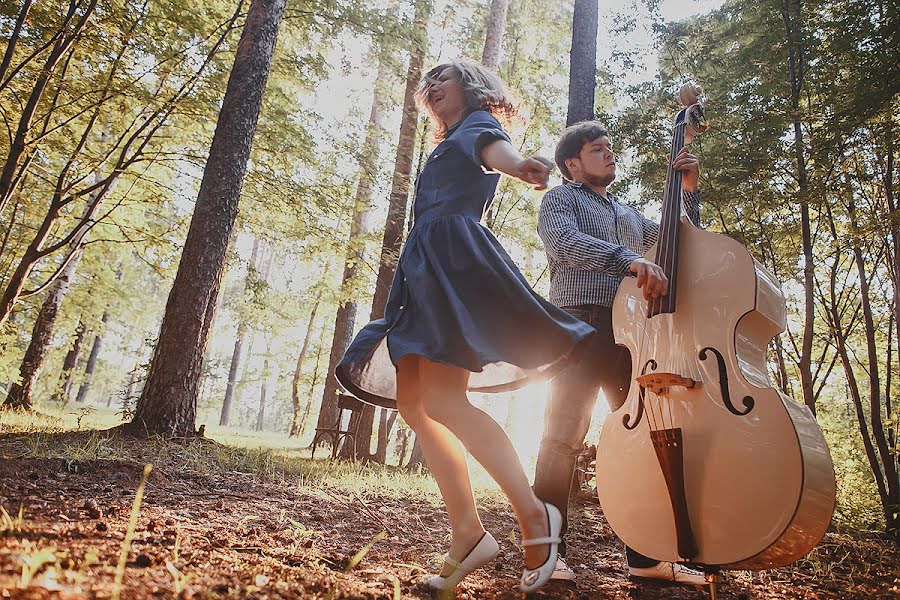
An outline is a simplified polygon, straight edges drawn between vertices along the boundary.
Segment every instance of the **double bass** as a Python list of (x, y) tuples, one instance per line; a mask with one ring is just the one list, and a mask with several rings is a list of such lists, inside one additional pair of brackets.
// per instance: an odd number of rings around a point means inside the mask
[(687, 107), (678, 112), (674, 124), (658, 242), (645, 254), (662, 268), (669, 280), (668, 294), (647, 302), (633, 277), (622, 281), (613, 304), (613, 325), (616, 342), (631, 352), (633, 378), (625, 404), (607, 416), (598, 443), (596, 470), (599, 501), (610, 526), (625, 543), (642, 554), (661, 561), (687, 561), (703, 565), (708, 574), (724, 569), (766, 569), (786, 565), (806, 555), (824, 536), (835, 506), (835, 476), (828, 447), (811, 411), (772, 386), (765, 361), (768, 343), (786, 328), (785, 296), (777, 279), (738, 242), (726, 236), (699, 229), (681, 214), (681, 173), (672, 168), (672, 159), (707, 123), (694, 86), (684, 86), (678, 96)]

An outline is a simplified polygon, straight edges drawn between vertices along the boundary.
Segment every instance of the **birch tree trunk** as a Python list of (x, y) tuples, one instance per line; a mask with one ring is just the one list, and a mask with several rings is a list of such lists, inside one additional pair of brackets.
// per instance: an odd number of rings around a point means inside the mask
[[(70, 252), (67, 261), (50, 287), (34, 325), (30, 342), (20, 368), (20, 382), (12, 385), (4, 405), (30, 410), (32, 406), (31, 390), (42, 367), (53, 334), (57, 316), (83, 255), (86, 231), (78, 233), (70, 245)], [(81, 223), (87, 223), (94, 218), (98, 205), (93, 199), (86, 206), (80, 219)], [(107, 126), (101, 135), (101, 143), (104, 147), (109, 139), (109, 130)], [(99, 172), (94, 175), (95, 183), (102, 181), (103, 177)]]
[(67, 292), (81, 254), (80, 249), (76, 256), (56, 280), (51, 287), (46, 299), (42, 305), (34, 325), (30, 342), (19, 369), (20, 375), (19, 381), (13, 383), (4, 402), (4, 406), (29, 410), (33, 407), (31, 392), (49, 347), (59, 309)]
[(62, 386), (57, 386), (58, 390), (52, 400), (67, 404), (71, 399), (71, 389), (73, 385), (73, 379), (74, 371), (80, 355), (81, 345), (84, 339), (85, 329), (83, 322), (79, 322), (72, 345), (65, 357), (63, 363), (61, 377)]
[(270, 364), (269, 360), (271, 352), (272, 337), (270, 337), (267, 346), (263, 364), (260, 387), (260, 392), (259, 407), (255, 427), (256, 431), (263, 431), (265, 420), (265, 414), (268, 392), (268, 386), (270, 375)]

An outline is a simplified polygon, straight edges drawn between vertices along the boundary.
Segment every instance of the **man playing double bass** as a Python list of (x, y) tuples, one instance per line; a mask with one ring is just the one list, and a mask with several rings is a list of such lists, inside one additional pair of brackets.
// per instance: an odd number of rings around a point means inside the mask
[[(631, 379), (631, 358), (628, 350), (615, 344), (612, 326), (612, 303), (622, 278), (633, 275), (647, 300), (667, 294), (668, 280), (660, 267), (642, 256), (656, 241), (660, 227), (633, 208), (619, 202), (615, 195), (606, 190), (617, 174), (615, 156), (607, 129), (594, 120), (567, 127), (558, 141), (554, 158), (566, 181), (546, 192), (539, 212), (538, 231), (547, 252), (551, 283), (549, 300), (598, 330), (579, 362), (558, 375), (552, 382), (548, 409), (536, 468), (534, 491), (539, 498), (560, 508), (563, 517), (562, 538), (554, 579), (574, 581), (575, 573), (565, 564), (568, 499), (577, 457), (581, 452), (600, 388), (613, 412), (625, 403)], [(626, 555), (630, 576), (704, 586), (704, 574), (679, 563), (661, 562), (644, 556), (626, 546)], [(686, 213), (694, 223), (699, 223), (699, 160), (684, 147), (672, 165), (682, 172), (682, 193)]]

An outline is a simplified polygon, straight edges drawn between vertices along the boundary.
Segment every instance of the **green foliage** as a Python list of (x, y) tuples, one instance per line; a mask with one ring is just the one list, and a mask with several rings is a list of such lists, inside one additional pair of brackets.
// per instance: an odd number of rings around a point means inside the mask
[(842, 530), (877, 530), (882, 528), (884, 519), (881, 506), (876, 493), (873, 493), (874, 483), (871, 471), (866, 461), (860, 437), (846, 435), (857, 428), (855, 416), (847, 398), (834, 397), (823, 403), (817, 414), (817, 419), (825, 434), (835, 467), (838, 488), (836, 508), (832, 521), (833, 527)]

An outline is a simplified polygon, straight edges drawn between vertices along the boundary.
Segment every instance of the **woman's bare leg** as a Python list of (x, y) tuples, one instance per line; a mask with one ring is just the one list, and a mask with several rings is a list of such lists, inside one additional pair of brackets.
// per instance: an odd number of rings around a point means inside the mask
[[(483, 535), (484, 529), (477, 512), (471, 487), (465, 454), (457, 438), (442, 425), (427, 415), (423, 406), (423, 391), (420, 377), (423, 358), (416, 355), (408, 355), (399, 359), (397, 367), (397, 401), (400, 414), (416, 434), (429, 467), (437, 483), (446, 506), (451, 525), (452, 537), (449, 555), (457, 561), (462, 560)], [(447, 577), (454, 569), (446, 565), (441, 574)]]
[[(509, 499), (517, 516), (524, 540), (548, 536), (546, 512), (542, 503), (534, 494), (517, 454), (505, 432), (493, 418), (470, 403), (466, 393), (469, 372), (463, 369), (421, 358), (419, 364), (419, 388), (425, 413), (433, 420), (443, 425), (462, 442), (465, 447), (499, 485)], [(545, 562), (549, 553), (548, 545), (525, 546), (525, 563), (528, 568), (536, 568)]]

